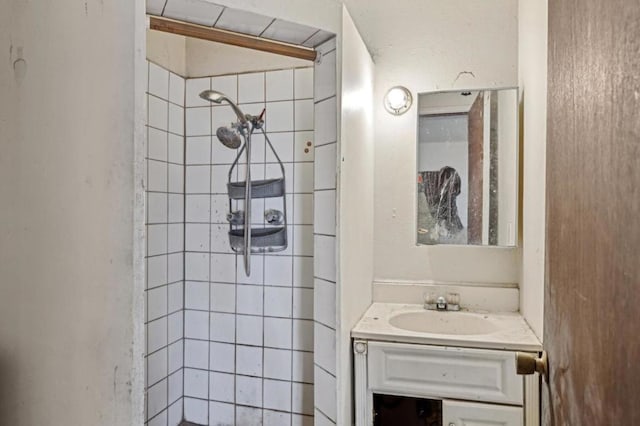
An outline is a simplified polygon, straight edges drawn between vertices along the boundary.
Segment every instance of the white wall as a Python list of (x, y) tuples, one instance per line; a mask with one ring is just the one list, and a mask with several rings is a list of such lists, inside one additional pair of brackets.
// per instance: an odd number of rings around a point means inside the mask
[(545, 234), (545, 185), (546, 151), (547, 74), (547, 1), (533, 2), (523, 0), (519, 1), (519, 77), (522, 94), (522, 128), (524, 165), (523, 176), (523, 255), (521, 285), (521, 311), (538, 337), (542, 339), (543, 322)]
[(373, 225), (374, 172), (372, 166), (374, 162), (374, 119), (372, 110), (374, 77), (374, 64), (365, 45), (345, 7), (343, 13), (342, 45), (340, 150), (339, 161), (339, 213), (338, 217), (339, 271), (338, 302), (339, 312), (337, 394), (338, 402), (336, 424), (347, 425), (351, 423), (352, 399), (351, 385), (352, 371), (351, 361), (352, 355), (350, 332), (372, 301), (373, 257), (374, 234)]
[(374, 96), (376, 145), (375, 150), (375, 278), (383, 280), (428, 280), (515, 283), (519, 281), (519, 257), (517, 249), (440, 246), (415, 246), (415, 180), (417, 115), (415, 106), (407, 113), (399, 117), (388, 115), (381, 102), (385, 93), (393, 85), (405, 85), (415, 95), (421, 92), (459, 88), (505, 87), (517, 85), (517, 3), (513, 0), (500, 0), (472, 3), (461, 0), (450, 1), (438, 0), (427, 1), (413, 0), (395, 4), (362, 0), (347, 0), (347, 5), (374, 58), (376, 65), (376, 87)]
[(134, 183), (134, 162), (138, 160), (137, 146), (144, 146), (134, 106), (143, 107), (144, 89), (140, 84), (144, 33), (136, 27), (144, 27), (143, 4), (126, 0), (73, 2), (7, 0), (0, 3), (0, 84), (3, 94), (0, 103), (0, 200), (0, 270), (2, 274), (0, 298), (0, 425), (57, 425), (70, 424), (107, 425), (141, 424), (143, 411), (142, 337), (143, 317), (142, 257), (135, 252), (134, 229), (138, 236), (143, 222), (136, 206), (143, 206), (142, 199), (133, 197), (141, 194), (141, 182)]

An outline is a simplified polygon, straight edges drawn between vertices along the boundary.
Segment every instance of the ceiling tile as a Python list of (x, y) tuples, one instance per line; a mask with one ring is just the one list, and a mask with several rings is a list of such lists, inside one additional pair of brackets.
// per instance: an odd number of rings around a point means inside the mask
[(154, 15), (162, 15), (162, 12), (164, 8), (164, 6), (167, 0), (147, 0), (146, 8), (146, 12), (149, 14)]
[(226, 8), (218, 20), (215, 26), (217, 28), (257, 36), (261, 34), (274, 19), (261, 15), (235, 9)]
[(266, 29), (262, 35), (262, 37), (284, 42), (298, 45), (301, 44), (314, 34), (318, 30), (311, 27), (306, 26), (281, 20), (276, 20)]
[(320, 30), (302, 43), (303, 46), (308, 47), (316, 47), (322, 44), (328, 40), (335, 36), (335, 34), (322, 30)]
[(168, 0), (164, 12), (163, 16), (192, 23), (208, 26), (212, 26), (216, 21), (224, 9), (224, 7), (217, 5), (205, 0)]

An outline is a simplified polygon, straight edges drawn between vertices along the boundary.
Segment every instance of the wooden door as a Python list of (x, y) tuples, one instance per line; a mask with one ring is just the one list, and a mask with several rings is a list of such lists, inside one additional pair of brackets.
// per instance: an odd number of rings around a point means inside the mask
[(575, 426), (640, 425), (640, 2), (636, 0), (549, 0), (549, 60), (548, 93), (546, 282), (544, 344), (549, 356), (550, 380), (543, 397), (543, 419), (546, 425)]

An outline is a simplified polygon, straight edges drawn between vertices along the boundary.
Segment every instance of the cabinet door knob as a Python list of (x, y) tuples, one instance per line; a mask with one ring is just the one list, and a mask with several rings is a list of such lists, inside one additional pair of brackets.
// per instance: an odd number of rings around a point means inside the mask
[(543, 351), (540, 357), (528, 353), (516, 352), (515, 357), (517, 375), (530, 375), (538, 372), (547, 382), (548, 376), (548, 359), (546, 351)]

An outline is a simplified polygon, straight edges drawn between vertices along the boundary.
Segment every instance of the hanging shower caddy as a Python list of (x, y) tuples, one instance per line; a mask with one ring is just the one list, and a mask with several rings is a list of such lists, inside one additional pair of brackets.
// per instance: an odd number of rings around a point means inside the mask
[[(232, 108), (238, 117), (238, 122), (232, 124), (231, 128), (223, 127), (219, 128), (216, 133), (219, 140), (226, 146), (232, 149), (241, 148), (229, 170), (228, 176), (227, 189), (229, 200), (229, 212), (227, 216), (229, 223), (229, 241), (231, 249), (236, 253), (243, 255), (245, 274), (250, 275), (250, 259), (252, 253), (280, 252), (286, 249), (288, 245), (287, 230), (287, 217), (285, 170), (283, 164), (264, 130), (264, 118), (265, 110), (258, 116), (245, 115), (226, 95), (212, 90), (201, 92), (201, 97), (212, 102), (219, 103), (226, 101)], [(281, 176), (276, 178), (257, 180), (251, 180), (251, 138), (255, 131), (261, 132), (265, 139), (266, 143), (276, 159), (280, 168)], [(263, 224), (251, 223), (252, 215), (252, 200), (267, 198), (280, 198), (282, 202), (282, 210), (272, 208), (265, 211)], [(237, 171), (243, 153), (246, 157), (246, 166), (244, 180), (233, 180), (234, 171)], [(242, 209), (238, 208), (234, 209), (234, 204), (239, 205), (239, 201), (243, 201)]]

